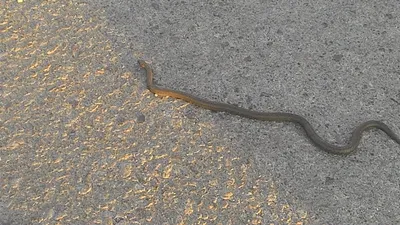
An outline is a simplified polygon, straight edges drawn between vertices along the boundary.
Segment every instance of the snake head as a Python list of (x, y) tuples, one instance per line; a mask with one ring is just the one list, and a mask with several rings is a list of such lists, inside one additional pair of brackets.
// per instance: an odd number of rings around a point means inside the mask
[(147, 65), (148, 64), (144, 61), (146, 60), (138, 60), (138, 62), (141, 68), (145, 68)]

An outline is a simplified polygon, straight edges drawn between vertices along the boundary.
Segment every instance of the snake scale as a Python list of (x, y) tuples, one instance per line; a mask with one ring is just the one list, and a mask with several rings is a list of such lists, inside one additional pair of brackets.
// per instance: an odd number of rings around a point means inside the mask
[(376, 128), (383, 131), (392, 139), (400, 145), (400, 138), (384, 123), (380, 121), (372, 120), (362, 123), (354, 129), (349, 144), (342, 146), (338, 146), (328, 143), (318, 135), (310, 123), (302, 116), (296, 114), (281, 112), (262, 112), (249, 110), (229, 104), (207, 100), (184, 92), (169, 89), (157, 86), (153, 82), (153, 69), (143, 60), (138, 60), (140, 67), (145, 69), (147, 77), (147, 87), (149, 91), (160, 96), (168, 96), (174, 98), (183, 100), (199, 107), (214, 111), (225, 112), (256, 120), (284, 122), (292, 122), (301, 125), (309, 139), (319, 148), (329, 153), (340, 155), (348, 155), (356, 150), (362, 137), (362, 133), (366, 130), (372, 128)]

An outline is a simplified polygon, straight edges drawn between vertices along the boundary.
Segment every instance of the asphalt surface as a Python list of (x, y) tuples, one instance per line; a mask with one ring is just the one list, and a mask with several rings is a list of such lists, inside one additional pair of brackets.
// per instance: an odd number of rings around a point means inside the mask
[(305, 116), (322, 136), (333, 143), (344, 144), (357, 124), (370, 119), (382, 120), (400, 135), (400, 7), (397, 1), (340, 2), (322, 1), (125, 1), (118, 0), (21, 2), (0, 0), (0, 224), (296, 224), (400, 224), (400, 146), (388, 138), (383, 132), (374, 130), (365, 132), (358, 152), (346, 157), (327, 154), (311, 144), (300, 127), (294, 124), (261, 122), (221, 113), (214, 113), (171, 98), (157, 98), (146, 89), (144, 71), (137, 66), (137, 59), (144, 59), (152, 64), (158, 85), (188, 92), (209, 99), (237, 105), (254, 110), (291, 112)]

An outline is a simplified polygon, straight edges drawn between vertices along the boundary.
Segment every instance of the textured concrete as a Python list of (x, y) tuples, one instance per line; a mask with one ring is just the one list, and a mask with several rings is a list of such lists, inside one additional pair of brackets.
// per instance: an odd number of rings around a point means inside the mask
[(306, 116), (323, 137), (335, 144), (345, 143), (356, 125), (368, 119), (382, 119), (400, 135), (400, 29), (400, 7), (396, 1), (373, 2), (289, 1), (141, 1), (103, 0), (89, 3), (80, 1), (28, 2), (4, 1), (0, 2), (0, 224), (297, 224), (398, 224), (400, 208), (400, 147), (382, 132), (374, 130), (366, 132), (357, 153), (346, 157), (334, 156), (321, 151), (310, 143), (299, 126), (288, 123), (271, 123), (255, 121), (222, 113), (213, 113), (178, 100), (157, 98), (146, 90), (144, 72), (139, 69), (136, 61), (140, 58), (148, 60), (154, 68), (157, 83), (163, 86), (192, 93), (205, 98), (238, 105), (255, 110), (291, 112)]

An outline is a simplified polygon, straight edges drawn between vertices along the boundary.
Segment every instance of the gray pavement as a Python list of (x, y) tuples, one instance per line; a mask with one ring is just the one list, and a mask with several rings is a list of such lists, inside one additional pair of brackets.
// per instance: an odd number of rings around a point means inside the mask
[(93, 2), (64, 1), (60, 2), (1, 2), (0, 39), (0, 95), (0, 224), (317, 224), (400, 224), (400, 146), (376, 129), (365, 132), (358, 152), (346, 157), (327, 154), (311, 144), (301, 128), (293, 124), (255, 121), (223, 113), (214, 113), (178, 100), (154, 96), (146, 89), (144, 71), (137, 66), (137, 59), (147, 59), (154, 69), (157, 83), (163, 86), (188, 92), (208, 99), (237, 105), (254, 110), (290, 112), (305, 116), (323, 137), (335, 144), (343, 144), (348, 140), (354, 127), (365, 120), (376, 119), (386, 122), (396, 133), (400, 135), (400, 7), (396, 1), (365, 2), (299, 1), (141, 1), (104, 0)]

